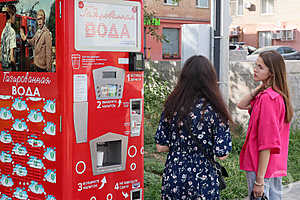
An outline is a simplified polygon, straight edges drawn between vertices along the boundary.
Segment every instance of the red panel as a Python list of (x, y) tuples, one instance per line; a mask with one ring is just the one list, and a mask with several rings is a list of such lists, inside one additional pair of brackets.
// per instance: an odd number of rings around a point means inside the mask
[[(69, 152), (71, 156), (67, 156), (63, 159), (67, 161), (65, 170), (62, 174), (69, 174), (65, 177), (72, 178), (72, 183), (66, 183), (68, 190), (64, 190), (63, 199), (73, 199), (77, 200), (86, 199), (96, 200), (103, 199), (130, 199), (131, 190), (141, 189), (143, 194), (143, 136), (143, 125), (141, 128), (141, 135), (138, 137), (130, 137), (130, 122), (129, 103), (130, 99), (143, 99), (142, 93), (143, 85), (143, 72), (129, 72), (129, 64), (119, 64), (118, 58), (128, 58), (129, 54), (125, 52), (104, 52), (76, 51), (74, 45), (74, 8), (71, 3), (70, 5), (65, 5), (65, 14), (70, 17), (66, 22), (70, 28), (70, 33), (65, 37), (68, 37), (69, 43), (63, 45), (71, 51), (64, 55), (64, 63), (69, 66), (72, 66), (72, 54), (80, 55), (80, 69), (64, 68), (66, 76), (62, 77), (67, 85), (65, 87), (65, 106), (62, 112), (69, 116), (67, 117), (72, 120), (72, 113), (67, 110), (72, 110), (73, 94), (73, 82), (72, 75), (77, 74), (86, 74), (88, 78), (88, 98), (89, 116), (87, 143), (77, 144), (74, 134), (73, 120), (64, 122), (63, 131), (68, 130), (64, 141), (67, 141), (70, 146)], [(107, 133), (111, 132), (128, 137), (128, 143), (126, 152), (130, 151), (130, 155), (135, 153), (135, 147), (137, 151), (135, 156), (131, 157), (127, 154), (126, 166), (124, 171), (113, 172), (100, 175), (93, 175), (90, 147), (89, 142), (94, 139)], [(103, 66), (113, 66), (125, 70), (125, 79), (123, 95), (121, 106), (118, 109), (118, 99), (96, 101), (95, 96), (95, 91), (92, 71)], [(87, 66), (83, 63), (83, 58), (96, 58), (103, 60), (100, 62), (92, 62)], [(99, 103), (107, 103), (108, 108), (99, 108)], [(134, 81), (129, 81), (128, 76), (137, 77)], [(78, 171), (85, 171), (81, 174), (76, 173), (76, 165)], [(70, 161), (73, 164), (69, 167)], [(102, 183), (103, 179), (107, 182)], [(70, 168), (72, 173), (70, 174), (69, 168)]]
[[(0, 72), (0, 159), (0, 178), (8, 181), (7, 185), (0, 184), (0, 199), (4, 194), (13, 199), (50, 200), (75, 200), (130, 199), (132, 191), (139, 190), (143, 196), (144, 185), (143, 180), (143, 119), (139, 136), (131, 136), (130, 117), (130, 100), (135, 99), (141, 99), (143, 114), (143, 72), (130, 72), (128, 63), (129, 53), (125, 52), (76, 51), (74, 37), (74, 0), (60, 1), (56, 0), (56, 73), (18, 72)], [(90, 141), (102, 136), (109, 132), (111, 132), (126, 138), (128, 142), (125, 152), (126, 156), (125, 170), (93, 175)], [(111, 66), (124, 70), (124, 84), (123, 95), (121, 99), (96, 100), (93, 73), (94, 69)], [(74, 94), (73, 76), (83, 74), (87, 76), (88, 125), (87, 132), (87, 141), (83, 143), (76, 143), (73, 112)], [(72, 65), (72, 55), (80, 56), (79, 66)], [(25, 16), (22, 16), (22, 25), (26, 26)], [(143, 36), (143, 23), (139, 29)], [(27, 198), (19, 197), (20, 193), (28, 196)], [(98, 103), (107, 105), (100, 108)], [(141, 45), (140, 53), (143, 51), (143, 45)], [(142, 0), (137, 0), (142, 6)], [(25, 148), (27, 153), (21, 153)], [(9, 185), (10, 180), (15, 184)], [(2, 25), (0, 16), (0, 30)], [(96, 59), (93, 61), (86, 61), (89, 59)], [(52, 153), (56, 153), (55, 160)]]
[[(57, 91), (56, 82), (56, 73), (43, 73), (1, 72), (0, 77), (1, 81), (0, 112), (0, 127), (1, 135), (0, 155), (1, 159), (0, 164), (2, 179), (6, 176), (7, 180), (11, 179), (13, 183), (13, 187), (1, 185), (0, 191), (4, 194), (10, 197), (16, 196), (18, 190), (25, 188), (26, 195), (31, 199), (44, 199), (47, 195), (55, 193), (55, 183), (51, 183), (46, 177), (48, 170), (58, 169), (57, 163), (55, 157), (49, 157), (49, 152), (53, 156), (57, 150), (58, 138), (57, 133), (59, 125), (58, 115), (56, 112)], [(35, 187), (39, 187), (39, 184), (43, 189), (42, 194), (34, 193), (30, 188)], [(39, 79), (47, 79), (49, 82), (32, 83), (31, 81)], [(57, 127), (51, 130), (46, 128), (51, 124)], [(5, 155), (8, 160), (5, 161)]]

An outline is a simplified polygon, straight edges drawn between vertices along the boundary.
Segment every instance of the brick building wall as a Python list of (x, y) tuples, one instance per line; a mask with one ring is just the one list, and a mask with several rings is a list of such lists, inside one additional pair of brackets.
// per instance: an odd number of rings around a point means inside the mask
[[(289, 31), (293, 32), (293, 39), (287, 41), (284, 39), (271, 39), (271, 45), (284, 45), (292, 47), (300, 51), (300, 36), (299, 32), (300, 28), (300, 20), (299, 22), (300, 14), (300, 7), (299, 0), (250, 0), (230, 0), (231, 12), (232, 19), (231, 30), (231, 37), (235, 37), (236, 32), (234, 31), (239, 27), (242, 31), (239, 37), (240, 41), (246, 42), (246, 44), (257, 47), (262, 46), (262, 42), (259, 42), (259, 32), (271, 32), (270, 34), (276, 33), (281, 34), (281, 31)], [(249, 11), (246, 6), (251, 4), (255, 6), (255, 11)]]
[(155, 13), (155, 18), (160, 20), (160, 24), (157, 28), (157, 33), (162, 35), (164, 29), (176, 29), (178, 32), (178, 50), (176, 55), (169, 56), (163, 53), (163, 44), (154, 37), (146, 33), (145, 44), (145, 55), (147, 59), (163, 61), (171, 60), (174, 61), (181, 61), (181, 25), (186, 24), (206, 24), (210, 23), (210, 0), (207, 0), (208, 4), (208, 7), (202, 8), (197, 7), (196, 2), (198, 0), (180, 0), (177, 5), (170, 5), (166, 4), (164, 0), (145, 0), (144, 3), (147, 11), (151, 11)]

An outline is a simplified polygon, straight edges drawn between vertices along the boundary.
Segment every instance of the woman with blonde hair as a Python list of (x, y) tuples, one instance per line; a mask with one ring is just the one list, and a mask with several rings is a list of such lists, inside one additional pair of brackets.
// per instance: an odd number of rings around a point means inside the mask
[(282, 177), (287, 175), (287, 165), (289, 137), (290, 124), (293, 115), (293, 111), (287, 82), (285, 62), (281, 55), (275, 51), (268, 51), (260, 53), (254, 68), (254, 81), (261, 81), (261, 83), (255, 90), (244, 96), (238, 104), (238, 108), (249, 110), (250, 117), (247, 134), (245, 141), (240, 154), (240, 169), (246, 171), (249, 196), (260, 199), (263, 195), (270, 200), (278, 200), (282, 199)]

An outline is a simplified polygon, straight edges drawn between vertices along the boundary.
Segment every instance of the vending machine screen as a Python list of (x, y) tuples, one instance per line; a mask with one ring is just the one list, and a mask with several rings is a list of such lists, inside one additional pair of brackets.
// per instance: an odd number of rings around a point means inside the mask
[(104, 80), (106, 78), (116, 78), (116, 72), (110, 71), (106, 71), (108, 72), (103, 72), (103, 76)]

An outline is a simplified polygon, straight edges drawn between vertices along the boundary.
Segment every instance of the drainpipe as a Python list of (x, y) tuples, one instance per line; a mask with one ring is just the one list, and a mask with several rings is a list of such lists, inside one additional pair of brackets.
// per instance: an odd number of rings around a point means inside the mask
[(212, 4), (214, 4), (214, 6), (212, 6), (212, 11), (213, 19), (212, 24), (213, 22), (213, 36), (214, 34), (213, 41), (213, 46), (214, 44), (213, 51), (213, 63), (215, 67), (218, 79), (219, 81), (220, 77), (220, 67), (221, 60), (220, 62), (221, 46), (221, 40), (223, 39), (222, 26), (222, 6), (223, 0), (212, 0)]
[(210, 3), (211, 1), (210, 10), (210, 22), (211, 26), (210, 37), (210, 61), (211, 61), (213, 65), (214, 63), (214, 38), (215, 22), (215, 0), (211, 0)]

